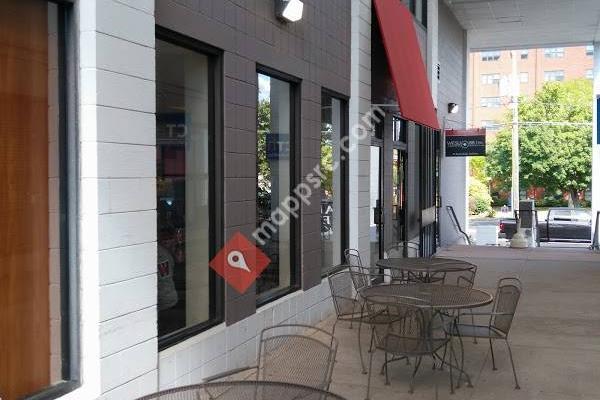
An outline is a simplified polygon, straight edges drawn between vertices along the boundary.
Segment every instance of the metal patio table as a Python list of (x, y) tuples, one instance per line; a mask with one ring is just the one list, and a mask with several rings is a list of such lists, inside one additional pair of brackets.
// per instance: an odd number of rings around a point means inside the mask
[(216, 382), (194, 385), (171, 389), (143, 397), (137, 400), (345, 400), (343, 397), (312, 387), (282, 382), (262, 381), (232, 381)]
[[(423, 307), (430, 308), (437, 312), (442, 313), (450, 317), (460, 310), (477, 308), (492, 304), (494, 297), (485, 290), (451, 285), (444, 285), (433, 283), (423, 283), (395, 284), (381, 284), (368, 287), (361, 290), (360, 294), (367, 302), (371, 297), (375, 302), (377, 298), (391, 298), (396, 297), (405, 299), (410, 298), (423, 300)], [(460, 371), (458, 382), (460, 385), (460, 380), (463, 374), (466, 376), (469, 388), (472, 385), (470, 377), (464, 370), (464, 348), (461, 337), (458, 336), (461, 346), (461, 366), (454, 367)], [(453, 317), (453, 324), (457, 324), (457, 319)], [(443, 363), (447, 363), (444, 355)], [(414, 304), (418, 308), (418, 301)]]
[(375, 265), (383, 269), (396, 270), (406, 272), (409, 276), (413, 276), (420, 281), (427, 283), (434, 281), (436, 276), (448, 272), (453, 272), (466, 271), (474, 268), (474, 265), (465, 261), (442, 258), (389, 258), (385, 259), (379, 259)]

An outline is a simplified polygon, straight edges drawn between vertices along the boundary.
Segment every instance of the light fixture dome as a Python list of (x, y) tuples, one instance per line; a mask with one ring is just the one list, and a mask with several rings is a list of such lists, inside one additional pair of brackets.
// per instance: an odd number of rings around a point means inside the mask
[(288, 22), (296, 22), (302, 19), (303, 13), (303, 9), (304, 5), (301, 0), (275, 0), (275, 7), (276, 15), (278, 18)]

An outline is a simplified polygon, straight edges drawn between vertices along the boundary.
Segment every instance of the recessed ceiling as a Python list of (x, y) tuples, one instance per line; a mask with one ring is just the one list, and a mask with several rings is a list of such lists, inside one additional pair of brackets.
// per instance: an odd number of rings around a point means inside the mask
[(600, 41), (600, 0), (445, 0), (452, 11), (463, 27), (468, 31), (469, 45), (472, 50), (523, 48), (531, 48), (588, 44), (595, 41)]

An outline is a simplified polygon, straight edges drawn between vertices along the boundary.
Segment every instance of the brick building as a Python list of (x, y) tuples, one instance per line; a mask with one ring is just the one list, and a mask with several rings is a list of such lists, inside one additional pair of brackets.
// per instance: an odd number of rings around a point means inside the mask
[[(500, 129), (500, 124), (504, 122), (511, 96), (509, 79), (511, 75), (512, 64), (510, 51), (485, 51), (470, 53), (469, 93), (470, 125), (480, 127), (486, 127), (492, 135)], [(516, 51), (517, 61), (517, 70), (520, 83), (520, 96), (532, 96), (548, 81), (560, 81), (579, 78), (593, 79), (593, 45), (587, 46), (541, 48), (535, 49), (524, 49)]]

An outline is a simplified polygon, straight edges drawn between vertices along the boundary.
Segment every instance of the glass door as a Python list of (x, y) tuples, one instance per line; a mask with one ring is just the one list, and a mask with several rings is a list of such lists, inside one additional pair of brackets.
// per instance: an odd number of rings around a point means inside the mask
[(393, 151), (392, 178), (393, 197), (392, 198), (392, 217), (393, 221), (392, 236), (392, 243), (398, 243), (406, 240), (405, 222), (406, 220), (406, 161), (407, 157), (406, 152), (400, 149), (394, 148)]
[(370, 151), (370, 240), (370, 249), (371, 263), (381, 258), (383, 253), (383, 209), (381, 197), (382, 185), (382, 162), (383, 148), (381, 145), (372, 143)]

